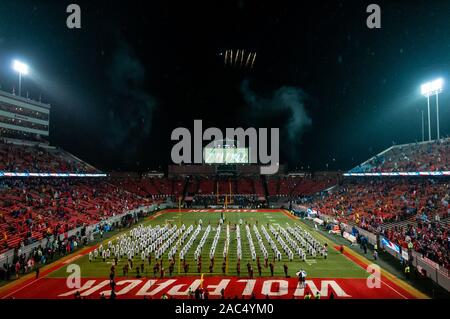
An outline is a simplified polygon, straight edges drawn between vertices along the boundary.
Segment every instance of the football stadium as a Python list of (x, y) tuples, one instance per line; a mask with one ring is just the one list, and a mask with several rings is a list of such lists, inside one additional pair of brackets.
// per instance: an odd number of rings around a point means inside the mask
[[(442, 280), (440, 284), (445, 286), (449, 259), (446, 234), (448, 223), (448, 187), (446, 162), (439, 164), (438, 157), (449, 152), (450, 139), (391, 147), (346, 173), (322, 172), (313, 174), (281, 172), (269, 177), (259, 174), (259, 166), (243, 163), (170, 166), (168, 176), (155, 171), (144, 175), (128, 173), (104, 173), (66, 151), (42, 143), (5, 137), (2, 142), (2, 239), (3, 285), (0, 289), (0, 298), (110, 298), (113, 290), (116, 298), (200, 298), (199, 293), (208, 294), (207, 298), (330, 298), (394, 298), (403, 299), (432, 297), (409, 281), (411, 276), (427, 289), (433, 279)], [(71, 288), (73, 265), (79, 266), (80, 287)], [(10, 104), (22, 102), (20, 97), (2, 93)], [(407, 156), (412, 160), (402, 163), (403, 156)], [(394, 173), (391, 167), (401, 165)], [(370, 277), (379, 272), (379, 279)], [(413, 166), (418, 173), (410, 173)]]
[[(144, 5), (126, 9), (116, 18), (118, 7), (95, 11), (93, 3), (56, 4), (61, 17), (49, 11), (51, 4), (0, 4), (0, 26), (10, 27), (0, 37), (0, 67), (8, 70), (0, 78), (0, 300), (199, 299), (338, 299), (448, 299), (450, 295), (450, 126), (449, 95), (445, 80), (449, 73), (448, 46), (416, 52), (428, 25), (420, 19), (409, 33), (396, 24), (396, 17), (389, 14), (401, 4), (387, 4), (382, 29), (375, 31), (366, 22), (372, 10), (335, 3), (317, 7), (317, 11), (330, 10), (331, 20), (342, 26), (328, 32), (307, 19), (307, 14), (243, 1), (223, 5), (224, 18), (200, 17), (195, 8), (185, 8), (201, 20), (185, 24), (181, 13), (174, 13), (164, 5), (154, 5), (147, 19), (136, 20)], [(298, 50), (285, 45), (298, 23), (324, 35), (331, 31), (327, 52), (322, 52), (320, 41), (304, 35), (311, 51)], [(433, 39), (448, 43), (448, 5), (443, 2), (432, 9), (434, 19)], [(391, 44), (399, 52), (387, 57), (382, 38), (392, 42), (405, 36), (411, 43)], [(401, 59), (418, 60), (418, 85), (407, 73), (412, 66)], [(20, 25), (1, 8), (21, 13), (30, 21)], [(365, 46), (356, 54), (340, 47)], [(59, 32), (47, 23), (63, 20)], [(347, 18), (357, 12), (361, 15), (356, 25)], [(33, 23), (39, 41), (29, 34)], [(325, 70), (335, 75), (318, 80)], [(408, 5), (404, 12), (415, 12), (415, 5)], [(153, 40), (158, 50), (147, 48)], [(335, 43), (342, 31), (342, 43)], [(76, 55), (80, 62), (69, 62)], [(119, 25), (113, 32), (108, 26)]]

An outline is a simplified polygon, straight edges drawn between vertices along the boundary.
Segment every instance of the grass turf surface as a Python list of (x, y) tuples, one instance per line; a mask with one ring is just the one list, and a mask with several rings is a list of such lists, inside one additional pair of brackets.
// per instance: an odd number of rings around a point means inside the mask
[[(214, 269), (212, 273), (209, 272), (209, 252), (216, 231), (211, 231), (202, 250), (202, 272), (205, 276), (212, 275), (217, 276), (222, 274), (222, 254), (226, 236), (226, 223), (237, 224), (241, 220), (250, 224), (251, 232), (256, 253), (260, 258), (261, 264), (264, 265), (264, 259), (260, 251), (255, 234), (252, 228), (257, 221), (259, 226), (264, 225), (282, 253), (282, 260), (274, 263), (274, 276), (284, 276), (283, 266), (286, 262), (288, 269), (288, 275), (294, 278), (296, 272), (301, 268), (305, 269), (309, 278), (366, 278), (368, 275), (366, 271), (334, 249), (332, 242), (328, 242), (329, 247), (327, 260), (319, 255), (314, 259), (307, 255), (307, 262), (301, 261), (296, 254), (293, 261), (289, 261), (278, 243), (267, 227), (268, 223), (277, 228), (278, 224), (286, 229), (286, 222), (292, 227), (297, 224), (309, 232), (322, 243), (326, 243), (322, 237), (318, 237), (315, 230), (281, 210), (272, 212), (253, 212), (229, 211), (224, 213), (225, 220), (216, 249)], [(184, 223), (187, 227), (201, 219), (203, 223), (202, 231), (198, 235), (186, 257), (186, 261), (189, 265), (187, 276), (200, 275), (197, 271), (197, 264), (194, 258), (194, 252), (204, 232), (205, 228), (210, 221), (212, 227), (216, 227), (221, 216), (221, 212), (187, 211), (180, 212), (169, 210), (152, 219), (148, 219), (141, 223), (145, 225), (163, 225), (168, 222), (179, 226)], [(72, 264), (78, 264), (81, 268), (81, 275), (85, 278), (105, 278), (109, 276), (112, 258), (106, 262), (99, 258), (90, 263), (87, 254), (73, 261)], [(249, 262), (253, 267), (255, 277), (259, 277), (256, 265), (256, 261), (252, 261), (244, 224), (241, 227), (241, 243), (242, 247), (241, 276), (247, 276), (246, 264)], [(229, 259), (226, 276), (236, 276), (237, 253), (236, 248), (236, 233), (231, 226), (230, 233)], [(152, 265), (148, 266), (148, 261), (144, 262), (145, 268), (144, 273), (140, 273), (144, 277), (153, 277), (153, 267), (156, 261), (153, 254)], [(67, 277), (66, 266), (48, 275), (54, 278)], [(259, 228), (265, 246), (269, 254), (269, 261), (273, 261), (273, 251)], [(116, 268), (117, 275), (122, 276), (122, 269), (128, 259), (122, 257)], [(184, 272), (177, 259), (173, 276), (184, 276)], [(168, 276), (169, 260), (167, 256), (170, 247), (164, 254), (163, 263), (167, 278)], [(142, 263), (140, 255), (134, 257), (133, 263), (134, 267), (138, 266)], [(262, 276), (270, 276), (270, 268), (262, 266)], [(128, 276), (132, 277), (136, 275), (134, 268)], [(103, 245), (107, 244), (108, 238)]]

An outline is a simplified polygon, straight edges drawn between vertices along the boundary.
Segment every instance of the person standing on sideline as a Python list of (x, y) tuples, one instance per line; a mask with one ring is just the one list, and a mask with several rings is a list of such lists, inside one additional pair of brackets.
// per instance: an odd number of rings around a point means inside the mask
[(17, 261), (15, 267), (16, 279), (20, 278), (19, 277), (20, 270), (21, 266), (19, 261)]
[(35, 269), (36, 275), (36, 279), (40, 278), (39, 277), (39, 273), (40, 271), (39, 266), (36, 262)]
[(410, 266), (407, 264), (404, 270), (405, 275), (408, 280), (410, 277)]

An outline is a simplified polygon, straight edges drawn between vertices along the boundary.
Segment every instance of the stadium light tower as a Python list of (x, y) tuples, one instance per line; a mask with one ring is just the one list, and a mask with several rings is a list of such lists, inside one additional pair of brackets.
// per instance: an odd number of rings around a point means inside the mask
[(14, 60), (13, 63), (13, 69), (19, 73), (19, 96), (21, 96), (21, 85), (22, 75), (27, 75), (29, 70), (28, 65), (25, 64), (17, 60)]
[(422, 127), (422, 142), (424, 142), (424, 135), (425, 137), (424, 132), (424, 112), (422, 109), (421, 113)]
[(428, 125), (429, 137), (429, 141), (431, 141), (431, 136), (430, 113), (430, 103), (429, 99), (431, 95), (436, 95), (436, 105), (437, 127), (437, 137), (438, 141), (440, 139), (439, 122), (439, 111), (438, 98), (438, 94), (442, 92), (443, 86), (443, 81), (442, 77), (431, 82), (426, 83), (421, 86), (421, 93), (425, 96), (427, 97), (428, 111)]

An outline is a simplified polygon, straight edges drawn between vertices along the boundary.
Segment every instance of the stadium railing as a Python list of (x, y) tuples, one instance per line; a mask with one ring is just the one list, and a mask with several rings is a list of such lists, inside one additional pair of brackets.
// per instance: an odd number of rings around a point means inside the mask
[(374, 234), (370, 232), (356, 226), (349, 225), (342, 223), (340, 224), (345, 226), (345, 228), (344, 230), (351, 234), (353, 233), (353, 229), (356, 229), (359, 234), (367, 238), (370, 245), (371, 244), (373, 246), (377, 245), (377, 236)]
[[(409, 252), (405, 249), (394, 244), (385, 239), (393, 248), (386, 246), (385, 251), (389, 253), (397, 259), (400, 260), (411, 260), (411, 265), (417, 269), (423, 276), (426, 271), (426, 276), (440, 286), (450, 292), (450, 279), (448, 269), (445, 268), (425, 257), (421, 254), (413, 250)], [(380, 236), (381, 239), (385, 237)]]
[(412, 262), (414, 267), (418, 269), (422, 269), (426, 271), (426, 276), (448, 291), (450, 291), (450, 280), (449, 273), (448, 269), (443, 268), (436, 263), (424, 257), (420, 254), (413, 250), (412, 254), (413, 258)]

